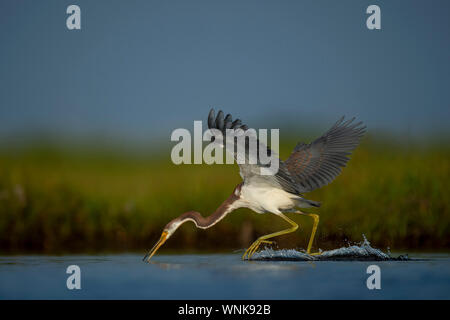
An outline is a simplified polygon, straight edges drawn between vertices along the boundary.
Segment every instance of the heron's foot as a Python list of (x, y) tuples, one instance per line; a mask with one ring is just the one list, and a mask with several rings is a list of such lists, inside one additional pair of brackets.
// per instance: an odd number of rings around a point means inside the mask
[(316, 252), (314, 253), (306, 253), (309, 255), (313, 256), (317, 256), (322, 254), (322, 252)]
[(247, 249), (242, 257), (242, 260), (246, 260), (245, 259), (247, 255), (247, 260), (250, 260), (252, 255), (253, 255), (262, 243), (271, 244), (275, 243), (272, 241), (261, 239), (261, 240), (259, 239), (254, 242), (253, 242), (251, 246)]

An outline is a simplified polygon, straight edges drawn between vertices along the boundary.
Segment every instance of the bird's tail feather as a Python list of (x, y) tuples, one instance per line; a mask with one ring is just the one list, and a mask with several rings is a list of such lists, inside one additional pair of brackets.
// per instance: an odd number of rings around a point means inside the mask
[(321, 203), (316, 201), (305, 199), (302, 198), (302, 199), (298, 201), (299, 203), (299, 207), (303, 208), (314, 207), (320, 207), (321, 205)]

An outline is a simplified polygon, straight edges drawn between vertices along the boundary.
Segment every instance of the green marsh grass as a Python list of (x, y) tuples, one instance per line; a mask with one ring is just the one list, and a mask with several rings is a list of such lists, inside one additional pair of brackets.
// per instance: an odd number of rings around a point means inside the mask
[[(196, 210), (205, 215), (210, 214), (232, 192), (235, 185), (241, 181), (237, 165), (175, 165), (171, 163), (169, 150), (152, 155), (134, 155), (118, 152), (67, 151), (56, 147), (34, 147), (14, 150), (3, 149), (0, 153), (0, 249), (2, 253), (33, 252), (47, 253), (117, 251), (143, 251), (151, 247), (168, 221), (189, 210)], [(447, 193), (450, 189), (450, 148), (440, 145), (425, 148), (419, 146), (401, 147), (399, 143), (373, 140), (367, 137), (354, 153), (348, 165), (334, 183), (304, 196), (322, 202), (322, 208), (308, 210), (320, 214), (321, 219), (314, 248), (328, 249), (362, 240), (363, 233), (375, 246), (394, 250), (404, 248), (443, 250), (450, 248), (450, 201)], [(259, 215), (245, 209), (238, 209), (211, 229), (198, 231), (191, 222), (183, 225), (161, 250), (167, 252), (175, 250), (208, 252), (229, 251), (246, 247), (258, 236), (286, 228), (284, 221), (271, 214)], [(296, 233), (275, 239), (280, 247), (305, 248), (311, 228), (311, 220), (307, 217), (289, 214), (301, 227)], [(294, 146), (294, 142), (281, 145), (282, 159), (286, 158)]]

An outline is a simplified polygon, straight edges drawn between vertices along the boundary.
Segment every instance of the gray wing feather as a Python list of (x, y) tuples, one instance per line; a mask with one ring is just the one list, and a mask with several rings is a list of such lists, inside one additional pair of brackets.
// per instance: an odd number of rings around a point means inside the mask
[(297, 144), (289, 158), (284, 163), (295, 185), (295, 189), (300, 193), (309, 192), (328, 184), (336, 178), (348, 161), (348, 157), (351, 153), (358, 145), (365, 132), (366, 127), (362, 126), (362, 122), (353, 123), (355, 117), (344, 122), (344, 116), (323, 135), (309, 144), (301, 143)]
[[(277, 158), (275, 161), (279, 161), (279, 170), (273, 175), (262, 175), (258, 174), (261, 167), (267, 167), (268, 165), (261, 164), (258, 159), (257, 164), (248, 164), (249, 155), (247, 154), (249, 150), (248, 142), (247, 139), (245, 148), (246, 154), (246, 164), (239, 164), (241, 175), (245, 181), (252, 181), (253, 183), (266, 184), (285, 190), (292, 193), (298, 193), (293, 180), (291, 179), (290, 174), (286, 167), (284, 166), (282, 161)], [(248, 126), (242, 123), (241, 119), (232, 120), (232, 116), (228, 113), (224, 118), (222, 110), (221, 112), (220, 110), (215, 118), (215, 114), (214, 109), (211, 109), (208, 116), (208, 129), (219, 129), (225, 138), (226, 133), (226, 129), (241, 129), (244, 131), (248, 130)], [(272, 150), (258, 140), (257, 141), (258, 155), (259, 153), (259, 148), (266, 148), (268, 157), (273, 154)], [(237, 150), (235, 147), (234, 154), (235, 160), (237, 157)]]

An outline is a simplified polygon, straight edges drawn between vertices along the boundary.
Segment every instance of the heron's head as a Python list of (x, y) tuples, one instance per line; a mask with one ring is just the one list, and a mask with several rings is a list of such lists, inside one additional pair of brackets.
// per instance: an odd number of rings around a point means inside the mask
[(172, 235), (176, 230), (184, 221), (178, 218), (169, 222), (164, 228), (159, 240), (158, 241), (148, 253), (144, 258), (143, 260), (148, 262), (151, 258), (156, 252)]

